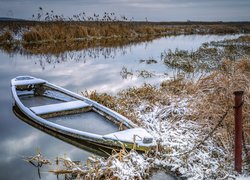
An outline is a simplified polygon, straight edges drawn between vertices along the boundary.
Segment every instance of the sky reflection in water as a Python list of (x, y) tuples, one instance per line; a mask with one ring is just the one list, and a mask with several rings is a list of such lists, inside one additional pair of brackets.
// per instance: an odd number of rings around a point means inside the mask
[[(39, 148), (44, 155), (51, 159), (55, 159), (56, 156), (66, 154), (74, 160), (86, 160), (92, 153), (80, 149), (38, 130), (18, 119), (12, 112), (12, 106), (13, 102), (10, 90), (10, 80), (16, 76), (21, 75), (29, 75), (45, 79), (57, 85), (78, 93), (85, 90), (96, 90), (100, 92), (115, 93), (130, 86), (139, 86), (144, 83), (159, 84), (162, 80), (167, 78), (173, 74), (174, 70), (166, 67), (161, 60), (161, 53), (169, 49), (173, 50), (177, 49), (186, 50), (196, 50), (205, 42), (222, 40), (225, 38), (235, 38), (239, 35), (228, 35), (224, 36), (208, 35), (203, 36), (199, 35), (191, 35), (187, 36), (181, 35), (157, 39), (151, 42), (134, 45), (121, 49), (113, 49), (111, 56), (107, 57), (100, 55), (94, 58), (87, 55), (85, 57), (80, 56), (84, 51), (71, 53), (72, 60), (68, 54), (67, 59), (62, 62), (57, 63), (53, 63), (56, 58), (52, 56), (49, 59), (44, 56), (23, 56), (19, 54), (11, 56), (0, 51), (0, 90), (1, 94), (0, 99), (0, 130), (1, 136), (0, 147), (0, 179), (38, 179), (37, 170), (30, 165), (21, 160), (21, 156), (27, 156), (35, 154), (35, 148)], [(158, 74), (151, 78), (143, 78), (137, 76), (137, 72), (141, 70), (146, 70)], [(124, 66), (135, 74), (124, 80), (119, 73)], [(141, 59), (148, 59), (151, 57), (158, 61), (158, 63), (149, 65), (145, 63), (140, 63)], [(53, 179), (56, 177), (48, 173), (42, 173), (42, 179)], [(74, 57), (82, 57), (75, 60)], [(41, 171), (47, 172), (46, 168)], [(48, 60), (52, 62), (48, 64)]]

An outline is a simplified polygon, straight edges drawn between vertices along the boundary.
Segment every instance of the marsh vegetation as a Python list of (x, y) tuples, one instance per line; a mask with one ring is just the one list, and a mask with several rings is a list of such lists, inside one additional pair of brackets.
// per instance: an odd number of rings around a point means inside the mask
[[(188, 51), (180, 50), (176, 49), (174, 52), (170, 50), (162, 53), (162, 57), (164, 61), (165, 64), (170, 67), (175, 68), (181, 69), (183, 71), (188, 73), (200, 71), (210, 72), (210, 71), (218, 69), (222, 66), (223, 62), (223, 60), (238, 60), (244, 58), (249, 59), (250, 57), (250, 49), (249, 47), (227, 46), (224, 48), (218, 48), (205, 44), (196, 51)], [(214, 42), (210, 43), (214, 45)]]
[[(33, 21), (1, 22), (0, 25), (0, 43), (1, 47), (9, 48), (6, 45), (15, 47), (17, 44), (27, 48), (37, 44), (41, 50), (42, 46), (46, 53), (46, 46), (58, 46), (58, 44), (65, 50), (65, 43), (68, 43), (67, 48), (77, 50), (81, 47), (84, 48), (87, 44), (91, 46), (108, 40), (113, 43), (117, 42), (140, 42), (146, 39), (151, 39), (168, 35), (191, 34), (225, 34), (248, 33), (250, 32), (250, 24), (247, 22), (237, 23), (209, 22), (147, 22), (149, 21), (143, 22), (133, 21), (133, 18), (129, 18), (122, 15), (117, 15), (112, 12), (106, 12), (103, 14), (94, 13), (93, 15), (88, 15), (84, 12), (74, 15), (71, 17), (65, 17), (62, 15), (55, 14), (53, 10), (47, 12), (41, 7), (40, 7), (37, 14), (33, 15)], [(81, 45), (78, 45), (79, 41)]]

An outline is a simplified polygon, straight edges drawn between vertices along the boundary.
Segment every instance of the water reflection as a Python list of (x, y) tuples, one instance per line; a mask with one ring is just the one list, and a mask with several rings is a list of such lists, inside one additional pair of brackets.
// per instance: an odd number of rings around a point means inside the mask
[(15, 105), (13, 107), (13, 111), (18, 118), (30, 125), (46, 133), (63, 141), (68, 143), (85, 150), (95, 154), (97, 154), (101, 156), (107, 157), (108, 154), (111, 154), (112, 150), (111, 148), (102, 146), (98, 146), (89, 142), (86, 141), (82, 141), (78, 139), (75, 139), (66, 135), (64, 135), (59, 133), (43, 127), (38, 124), (37, 124), (26, 116), (26, 115), (22, 113), (20, 109)]
[(90, 41), (85, 41), (61, 43), (45, 44), (37, 44), (9, 45), (9, 44), (0, 46), (0, 49), (5, 53), (12, 57), (18, 54), (25, 56), (29, 59), (38, 59), (35, 64), (39, 64), (44, 70), (46, 66), (52, 66), (55, 68), (56, 64), (62, 63), (68, 61), (80, 62), (79, 61), (85, 62), (92, 59), (117, 59), (117, 57), (122, 56), (136, 52), (144, 52), (151, 57), (158, 56), (160, 55), (153, 52), (160, 52), (158, 51), (164, 52), (165, 50), (169, 50), (173, 51), (177, 49), (185, 50), (190, 51), (196, 51), (203, 43), (208, 42), (215, 41), (220, 41), (226, 39), (231, 39), (239, 37), (241, 35), (221, 35), (223, 36), (215, 35), (181, 35), (177, 36), (169, 36), (161, 38), (152, 37), (148, 37), (133, 39), (98, 39)]
[[(30, 72), (46, 79), (53, 80), (53, 83), (63, 86), (68, 86), (72, 91), (93, 90), (98, 89), (99, 92), (103, 92), (107, 91), (112, 92), (116, 92), (129, 86), (138, 86), (144, 83), (152, 83), (157, 85), (163, 80), (175, 74), (178, 69), (164, 66), (164, 61), (161, 56), (162, 52), (169, 50), (175, 51), (177, 49), (192, 51), (196, 51), (204, 42), (208, 42), (218, 40), (237, 38), (240, 35), (225, 35), (221, 36), (215, 35), (182, 35), (176, 36), (165, 37), (142, 43), (132, 43), (132, 44), (115, 47), (111, 43), (109, 47), (102, 47), (100, 46), (88, 48), (87, 47), (83, 50), (61, 52), (54, 54), (52, 52), (46, 53), (37, 47), (29, 53), (16, 53), (14, 57), (10, 57), (10, 61), (25, 72)], [(149, 58), (150, 57), (154, 59), (159, 63), (154, 64), (140, 63), (140, 60)], [(133, 76), (127, 76), (122, 71), (124, 67), (133, 72)], [(28, 68), (32, 64), (32, 69)], [(52, 78), (54, 77), (61, 77), (59, 78)], [(122, 83), (119, 82), (123, 79)]]
[(59, 56), (65, 53), (71, 52), (75, 52), (85, 50), (84, 56), (88, 55), (93, 58), (97, 58), (101, 55), (106, 58), (114, 57), (116, 49), (120, 49), (123, 50), (130, 46), (142, 43), (150, 42), (158, 37), (152, 36), (144, 36), (146, 37), (130, 38), (116, 38), (108, 39), (110, 38), (102, 39), (96, 39), (80, 41), (75, 41), (55, 43), (42, 43), (20, 44), (1, 44), (0, 49), (4, 52), (11, 55), (15, 54), (19, 54), (28, 56), (37, 55), (50, 55)]

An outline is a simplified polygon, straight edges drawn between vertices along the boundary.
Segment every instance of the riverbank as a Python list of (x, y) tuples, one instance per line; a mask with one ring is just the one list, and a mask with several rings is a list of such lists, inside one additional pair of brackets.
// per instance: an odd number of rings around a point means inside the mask
[(120, 47), (124, 46), (148, 41), (148, 42), (161, 37), (175, 35), (184, 35), (197, 34), (201, 35), (212, 34), (218, 35), (229, 34), (250, 33), (250, 23), (246, 22), (145, 22), (123, 21), (63, 21), (4, 21), (0, 22), (0, 49), (10, 54), (18, 52), (29, 55), (32, 54), (52, 54), (57, 55), (69, 51), (79, 51), (87, 48), (102, 47)]
[[(138, 88), (132, 88), (121, 92), (116, 96), (111, 96), (107, 94), (99, 94), (95, 92), (90, 93), (89, 97), (128, 117), (136, 123), (145, 128), (156, 138), (159, 143), (158, 149), (153, 157), (147, 156), (144, 161), (152, 162), (150, 167), (163, 167), (169, 169), (177, 175), (181, 177), (185, 177), (193, 179), (235, 178), (239, 175), (234, 171), (233, 149), (234, 125), (233, 92), (237, 90), (244, 90), (244, 125), (245, 149), (243, 157), (243, 175), (249, 175), (249, 164), (250, 124), (248, 114), (250, 107), (250, 103), (249, 99), (250, 95), (249, 90), (250, 67), (249, 60), (240, 60), (236, 62), (224, 61), (221, 69), (214, 72), (210, 75), (193, 82), (182, 77), (178, 77), (174, 79), (163, 82), (159, 88), (148, 85)], [(121, 172), (121, 179), (123, 177)]]
[(85, 41), (100, 39), (106, 39), (141, 38), (149, 36), (158, 36), (189, 34), (227, 34), (250, 33), (250, 23), (246, 22), (146, 22), (124, 21), (68, 21), (6, 21), (0, 22), (0, 43), (2, 44), (6, 43), (11, 44), (23, 43), (25, 44), (56, 43), (60, 42)]

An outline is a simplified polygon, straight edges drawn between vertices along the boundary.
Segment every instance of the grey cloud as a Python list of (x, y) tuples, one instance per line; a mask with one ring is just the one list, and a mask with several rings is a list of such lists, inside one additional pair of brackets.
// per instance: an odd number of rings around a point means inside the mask
[(90, 14), (97, 13), (101, 14), (106, 11), (109, 12), (114, 12), (118, 15), (121, 14), (129, 17), (133, 17), (137, 20), (144, 20), (147, 16), (149, 20), (160, 21), (182, 21), (187, 19), (196, 20), (245, 20), (245, 21), (250, 19), (250, 0), (209, 0), (211, 1), (203, 0), (177, 0), (179, 1), (171, 0), (83, 0), (74, 0), (70, 1), (64, 0), (43, 0), (45, 1), (37, 0), (0, 0), (1, 7), (0, 16), (8, 16), (8, 11), (13, 11), (14, 17), (25, 18), (31, 18), (32, 14), (37, 13), (38, 7), (43, 7), (44, 11), (54, 10), (55, 13), (59, 14), (63, 14), (66, 16), (72, 16), (73, 14), (77, 14), (84, 11)]

